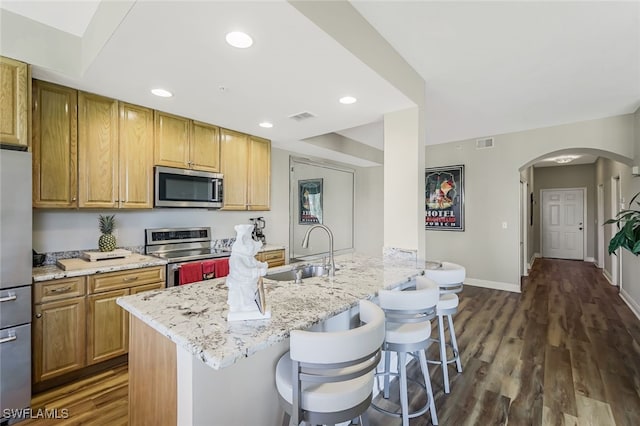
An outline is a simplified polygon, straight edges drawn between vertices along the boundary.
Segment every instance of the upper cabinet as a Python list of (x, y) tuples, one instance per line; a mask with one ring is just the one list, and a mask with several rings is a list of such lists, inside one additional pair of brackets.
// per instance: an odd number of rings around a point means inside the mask
[(29, 69), (27, 64), (13, 60), (8, 58), (0, 57), (0, 143), (29, 146)]
[(33, 206), (43, 208), (70, 208), (77, 207), (77, 193), (78, 189), (77, 172), (77, 91), (72, 89), (41, 81), (33, 80), (33, 140), (32, 144), (33, 158)]
[(34, 80), (33, 85), (33, 203), (34, 207), (51, 208), (152, 208), (153, 158), (153, 110), (45, 82)]
[(119, 108), (119, 202), (121, 208), (153, 208), (153, 150), (154, 146), (153, 115), (153, 110), (146, 108), (121, 102)]
[(268, 140), (251, 136), (249, 140), (248, 173), (248, 210), (270, 210), (270, 196), (271, 142)]
[(79, 207), (86, 208), (114, 208), (118, 206), (118, 102), (112, 99), (79, 91), (78, 100), (79, 111), (78, 124), (78, 147)]
[(220, 172), (224, 174), (223, 210), (270, 210), (271, 141), (257, 137), (93, 94), (33, 79), (33, 115), (32, 140), (33, 162), (33, 206), (38, 208), (137, 209), (153, 208), (153, 166), (157, 165), (213, 172)]
[(162, 112), (155, 111), (155, 145), (154, 156), (156, 165), (216, 172), (220, 171), (220, 164), (219, 131), (218, 127)]
[(221, 129), (220, 144), (221, 170), (224, 177), (224, 203), (223, 210), (270, 210), (270, 173), (271, 167), (270, 148), (271, 144), (269, 140), (259, 138), (226, 129)]

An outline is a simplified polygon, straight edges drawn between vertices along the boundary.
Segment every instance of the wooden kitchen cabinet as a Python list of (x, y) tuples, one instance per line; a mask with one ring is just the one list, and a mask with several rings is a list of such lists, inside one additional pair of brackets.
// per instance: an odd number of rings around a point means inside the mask
[(222, 210), (247, 210), (247, 193), (248, 173), (247, 173), (249, 145), (248, 144), (248, 135), (226, 129), (221, 129), (220, 134), (220, 145), (221, 171), (224, 177), (223, 185), (223, 199), (224, 201)]
[(119, 194), (118, 199), (120, 208), (153, 208), (153, 150), (154, 146), (153, 113), (151, 109), (121, 102), (119, 106), (119, 152), (118, 156), (119, 178)]
[(249, 136), (249, 143), (248, 170), (248, 199), (247, 210), (270, 210), (271, 154), (271, 141), (253, 136)]
[(29, 65), (9, 58), (0, 57), (0, 143), (25, 146), (29, 146), (29, 82), (30, 78), (29, 73)]
[(165, 287), (165, 266), (154, 266), (150, 267), (53, 280), (35, 283), (33, 289), (34, 312), (32, 340), (33, 362), (33, 383), (39, 383), (126, 354), (128, 349), (129, 322), (127, 313), (116, 302), (116, 298), (128, 295)]
[(33, 165), (33, 206), (43, 208), (70, 208), (77, 207), (78, 174), (77, 165), (77, 90), (37, 80), (33, 80), (33, 139), (32, 143)]
[(33, 361), (33, 382), (36, 383), (77, 370), (85, 366), (85, 354), (86, 350), (85, 339), (86, 320), (85, 309), (85, 278), (80, 276), (75, 278), (48, 281), (34, 284), (34, 318), (32, 324), (33, 332), (32, 343)]
[(164, 166), (190, 169), (203, 171), (218, 172), (220, 168), (219, 127), (162, 112), (155, 110), (155, 147), (154, 152), (155, 164)]
[(225, 129), (221, 129), (220, 144), (221, 170), (224, 176), (224, 205), (222, 210), (270, 210), (270, 179), (271, 161), (270, 150), (271, 144), (269, 140), (256, 137)]
[(257, 253), (256, 259), (261, 262), (267, 262), (270, 268), (278, 266), (281, 266), (285, 264), (285, 249), (277, 249), (275, 250), (270, 250)]
[(118, 104), (116, 100), (84, 92), (78, 92), (78, 177), (79, 183), (78, 206), (82, 208), (118, 208)]
[(115, 303), (117, 298), (129, 295), (129, 289), (124, 289), (95, 294), (87, 296), (87, 365), (95, 364), (117, 356), (126, 354), (128, 350), (128, 313)]

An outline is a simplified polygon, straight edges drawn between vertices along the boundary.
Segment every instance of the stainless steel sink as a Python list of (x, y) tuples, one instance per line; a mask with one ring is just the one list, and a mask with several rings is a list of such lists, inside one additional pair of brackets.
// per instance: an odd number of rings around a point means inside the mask
[(306, 266), (292, 269), (287, 271), (277, 272), (265, 275), (264, 278), (273, 280), (278, 281), (293, 281), (300, 282), (301, 279), (326, 275), (328, 271), (326, 267), (322, 265), (308, 265)]

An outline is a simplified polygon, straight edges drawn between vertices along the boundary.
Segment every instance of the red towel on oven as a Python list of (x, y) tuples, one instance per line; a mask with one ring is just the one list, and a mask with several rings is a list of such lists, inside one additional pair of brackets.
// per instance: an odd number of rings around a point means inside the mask
[(202, 266), (201, 262), (194, 262), (181, 265), (179, 272), (179, 285), (189, 284), (195, 282), (202, 281), (203, 277)]
[(206, 260), (202, 262), (202, 267), (203, 279), (211, 279), (215, 277), (215, 270), (216, 260)]
[(219, 259), (215, 260), (215, 274), (216, 278), (222, 277), (226, 277), (229, 273), (229, 259), (227, 258), (222, 258), (224, 259)]

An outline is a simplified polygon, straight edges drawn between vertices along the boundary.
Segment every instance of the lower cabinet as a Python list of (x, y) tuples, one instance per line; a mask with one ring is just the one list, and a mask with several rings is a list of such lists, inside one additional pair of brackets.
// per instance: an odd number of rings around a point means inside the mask
[(164, 266), (146, 268), (40, 282), (34, 284), (33, 348), (33, 383), (39, 383), (128, 353), (129, 327), (128, 314), (116, 302), (116, 298), (165, 287)]
[(275, 250), (264, 251), (257, 253), (256, 258), (259, 261), (263, 262), (267, 262), (270, 268), (278, 266), (281, 266), (285, 264), (285, 249), (277, 249)]
[(85, 297), (75, 297), (68, 299), (35, 305), (33, 310), (35, 317), (32, 324), (33, 334), (33, 382), (39, 382), (82, 368), (85, 364)]
[(125, 289), (87, 296), (87, 365), (95, 364), (117, 356), (123, 355), (128, 352), (128, 313), (115, 303), (117, 298), (129, 295), (129, 290)]

